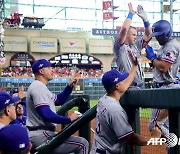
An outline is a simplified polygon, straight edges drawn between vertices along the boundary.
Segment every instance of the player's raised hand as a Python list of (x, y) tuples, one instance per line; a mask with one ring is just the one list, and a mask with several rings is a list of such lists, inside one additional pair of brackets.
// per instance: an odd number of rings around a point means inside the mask
[(18, 95), (22, 100), (24, 97), (24, 86), (22, 84), (22, 86), (18, 88)]
[(161, 130), (156, 126), (152, 129), (151, 133), (151, 137), (156, 138), (160, 138), (161, 136)]
[(71, 119), (71, 123), (72, 122), (75, 120), (79, 117), (78, 114), (74, 113), (72, 114), (71, 114), (69, 118)]
[(72, 87), (77, 84), (77, 81), (78, 83), (80, 73), (79, 73), (75, 74), (75, 75), (71, 80), (69, 83), (69, 86)]
[(133, 8), (132, 5), (131, 1), (129, 4), (128, 2), (129, 12), (130, 12), (134, 15), (136, 13)]
[(145, 22), (148, 21), (148, 18), (146, 13), (141, 5), (138, 5), (136, 14)]
[(133, 55), (132, 51), (128, 50), (129, 55), (133, 64), (136, 65), (138, 65), (138, 60), (136, 55)]
[(155, 59), (157, 59), (157, 57), (155, 53), (154, 52), (153, 48), (151, 46), (147, 46), (145, 52), (146, 50), (146, 56), (151, 62)]

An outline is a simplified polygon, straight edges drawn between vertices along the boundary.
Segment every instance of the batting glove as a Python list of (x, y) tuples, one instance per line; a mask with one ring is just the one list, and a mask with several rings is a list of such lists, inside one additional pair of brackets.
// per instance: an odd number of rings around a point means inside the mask
[(148, 20), (146, 13), (141, 5), (138, 5), (136, 14), (141, 18), (142, 18), (143, 22), (147, 22)]
[(157, 59), (157, 57), (155, 53), (154, 52), (153, 48), (150, 46), (149, 45), (146, 49), (146, 56), (151, 62), (155, 59)]

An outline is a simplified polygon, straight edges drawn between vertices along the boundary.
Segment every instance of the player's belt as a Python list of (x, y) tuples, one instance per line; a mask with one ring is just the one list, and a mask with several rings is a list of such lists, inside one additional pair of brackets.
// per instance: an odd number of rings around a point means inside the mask
[(55, 126), (53, 125), (42, 125), (38, 126), (27, 126), (28, 130), (31, 131), (42, 130), (55, 131)]
[(101, 154), (106, 154), (106, 152), (107, 151), (103, 150), (97, 148), (96, 151), (96, 153)]

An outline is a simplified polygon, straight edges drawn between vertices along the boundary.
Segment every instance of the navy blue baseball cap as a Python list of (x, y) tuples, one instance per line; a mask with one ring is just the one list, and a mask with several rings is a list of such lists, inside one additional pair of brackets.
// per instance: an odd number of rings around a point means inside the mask
[(30, 147), (29, 139), (27, 131), (25, 128), (18, 124), (11, 124), (6, 126), (1, 129), (0, 130), (0, 150), (7, 152), (17, 152), (28, 148), (29, 147)]
[(6, 92), (2, 92), (1, 90), (0, 95), (0, 110), (4, 109), (9, 105), (19, 101), (20, 99), (20, 97), (16, 96), (12, 96)]
[(13, 95), (14, 93), (18, 93), (19, 92), (18, 88), (16, 88), (12, 91)]
[(129, 74), (126, 72), (122, 73), (115, 69), (112, 69), (112, 70), (105, 72), (105, 73), (102, 78), (102, 84), (103, 84), (105, 89), (107, 89), (113, 87), (113, 86), (127, 78)]
[(55, 64), (56, 63), (52, 63), (45, 59), (40, 59), (38, 60), (37, 60), (33, 63), (32, 68), (32, 70), (34, 74), (38, 72), (39, 72), (40, 69), (47, 67), (54, 66)]

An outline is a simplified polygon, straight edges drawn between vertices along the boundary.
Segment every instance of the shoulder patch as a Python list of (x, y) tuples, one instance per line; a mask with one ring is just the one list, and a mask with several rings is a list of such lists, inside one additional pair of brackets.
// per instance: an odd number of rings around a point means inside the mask
[(173, 58), (170, 52), (168, 52), (167, 51), (166, 56), (168, 59), (172, 59)]

